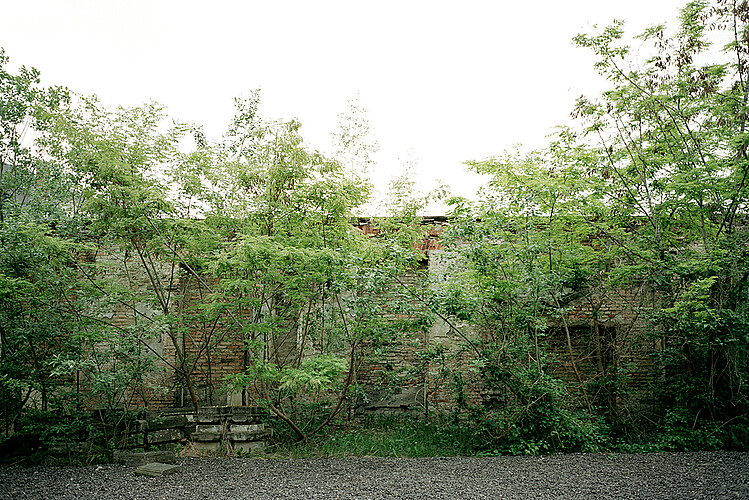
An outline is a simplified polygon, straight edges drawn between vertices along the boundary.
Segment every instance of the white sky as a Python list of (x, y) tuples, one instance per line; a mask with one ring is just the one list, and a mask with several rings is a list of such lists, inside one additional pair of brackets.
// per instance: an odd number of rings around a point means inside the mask
[(233, 116), (233, 98), (260, 87), (262, 101), (261, 114), (267, 119), (300, 119), (304, 136), (313, 148), (326, 151), (347, 101), (359, 93), (361, 104), (368, 110), (373, 133), (381, 148), (372, 177), (380, 188), (402, 170), (405, 157), (416, 158), (416, 180), (422, 190), (432, 189), (437, 179), (447, 182), (457, 194), (470, 196), (481, 181), (465, 171), (462, 161), (497, 155), (517, 144), (540, 147), (555, 125), (566, 123), (576, 96), (602, 89), (592, 66), (594, 59), (590, 52), (574, 47), (571, 38), (595, 24), (606, 25), (615, 18), (627, 20), (627, 32), (639, 33), (643, 27), (663, 21), (674, 26), (683, 0), (601, 0), (471, 1), (450, 2), (413, 0), (390, 1), (324, 0), (23, 0), (5, 2), (0, 14), (0, 44), (11, 59), (11, 68), (23, 65), (39, 68), (44, 85), (62, 84), (81, 94), (97, 94), (106, 105), (137, 105), (152, 99), (164, 104), (172, 117), (203, 125), (210, 138), (218, 139)]

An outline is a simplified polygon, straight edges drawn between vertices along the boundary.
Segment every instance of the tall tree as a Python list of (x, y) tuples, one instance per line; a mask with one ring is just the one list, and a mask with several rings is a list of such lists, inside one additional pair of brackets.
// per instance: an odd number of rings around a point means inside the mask
[[(653, 55), (639, 67), (632, 65), (631, 48), (622, 42), (622, 25), (614, 24), (596, 35), (576, 37), (578, 45), (592, 49), (598, 57), (597, 67), (613, 86), (597, 100), (580, 99), (576, 111), (587, 123), (587, 131), (600, 140), (601, 174), (605, 174), (608, 205), (613, 213), (641, 221), (628, 237), (631, 276), (653, 285), (662, 303), (658, 322), (664, 343), (667, 380), (665, 396), (672, 407), (666, 420), (676, 428), (710, 428), (709, 437), (747, 443), (747, 394), (744, 389), (747, 373), (747, 265), (745, 212), (749, 166), (747, 159), (747, 57), (749, 46), (749, 8), (745, 2), (719, 1), (714, 5), (699, 1), (688, 3), (681, 12), (679, 29), (671, 37), (664, 26), (655, 26), (639, 37)], [(726, 34), (731, 39), (719, 57), (709, 50), (713, 33)], [(732, 422), (736, 435), (726, 438), (725, 423)]]

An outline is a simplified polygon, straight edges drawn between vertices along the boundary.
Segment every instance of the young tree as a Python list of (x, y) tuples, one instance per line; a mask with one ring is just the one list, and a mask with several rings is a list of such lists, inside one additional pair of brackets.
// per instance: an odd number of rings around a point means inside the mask
[[(440, 257), (445, 267), (432, 288), (433, 299), (443, 313), (468, 323), (476, 334), (468, 348), (472, 349), (473, 369), (480, 374), (485, 394), (490, 397), (485, 409), (475, 408), (500, 437), (490, 446), (512, 452), (595, 449), (597, 436), (596, 394), (590, 394), (589, 380), (580, 367), (579, 352), (567, 317), (573, 303), (597, 296), (607, 285), (601, 277), (615, 256), (607, 245), (591, 245), (591, 240), (598, 236), (598, 230), (586, 221), (595, 219), (603, 208), (603, 197), (597, 193), (598, 181), (591, 173), (596, 167), (597, 157), (578, 144), (572, 131), (562, 128), (548, 149), (527, 154), (516, 153), (468, 164), (473, 170), (492, 177), (482, 192), (483, 199), (474, 205), (459, 199), (453, 200), (451, 222), (443, 236), (444, 252)], [(563, 389), (553, 370), (554, 362), (570, 365), (575, 377), (571, 387)], [(577, 414), (575, 393), (586, 410), (584, 415)], [(614, 375), (602, 367), (597, 377), (602, 379)]]
[[(45, 138), (53, 126), (51, 116), (65, 111), (70, 103), (69, 91), (59, 88), (44, 88), (39, 85), (39, 71), (23, 67), (16, 75), (7, 70), (8, 58), (0, 50), (0, 249), (0, 392), (0, 410), (5, 420), (5, 432), (14, 429), (19, 432), (41, 431), (41, 437), (46, 443), (84, 429), (72, 427), (66, 420), (79, 409), (88, 395), (81, 385), (81, 371), (70, 369), (71, 363), (79, 365), (91, 354), (85, 350), (90, 340), (103, 334), (102, 326), (86, 314), (98, 297), (81, 284), (75, 261), (87, 250), (81, 239), (80, 193), (69, 171), (46, 152)], [(45, 415), (56, 414), (54, 421), (47, 421)], [(47, 422), (39, 428), (38, 422)]]
[(40, 408), (47, 410), (54, 393), (51, 359), (55, 353), (75, 347), (57, 332), (57, 324), (67, 324), (57, 307), (68, 294), (65, 288), (65, 243), (62, 239), (47, 235), (51, 225), (61, 221), (64, 212), (57, 207), (66, 205), (65, 180), (55, 166), (41, 159), (33, 149), (34, 136), (40, 125), (37, 119), (43, 110), (57, 107), (67, 97), (64, 89), (46, 89), (41, 87), (38, 70), (22, 67), (16, 75), (8, 70), (9, 59), (0, 48), (0, 249), (0, 342), (0, 388), (2, 412), (7, 429), (19, 415), (21, 407), (38, 391)]
[[(622, 42), (622, 27), (618, 23), (593, 36), (577, 36), (578, 45), (592, 49), (598, 57), (597, 67), (613, 86), (597, 100), (580, 99), (576, 111), (587, 123), (587, 131), (598, 139), (608, 207), (612, 214), (639, 221), (626, 240), (629, 277), (649, 283), (657, 292), (661, 305), (656, 324), (666, 346), (663, 359), (667, 376), (664, 399), (671, 408), (666, 419), (678, 437), (680, 428), (706, 429), (706, 434), (692, 433), (703, 446), (718, 441), (747, 443), (747, 395), (744, 382), (747, 375), (746, 282), (749, 276), (746, 248), (746, 180), (749, 173), (746, 124), (749, 9), (745, 2), (718, 1), (712, 7), (706, 2), (690, 2), (682, 9), (679, 30), (671, 37), (663, 26), (655, 26), (639, 37), (654, 55), (639, 67), (632, 65), (631, 48)], [(709, 51), (711, 34), (727, 34), (731, 39), (720, 57)]]
[(335, 147), (334, 157), (342, 166), (347, 175), (356, 178), (367, 177), (375, 163), (374, 157), (379, 150), (379, 143), (374, 139), (367, 111), (360, 103), (360, 97), (358, 93), (355, 97), (347, 102), (347, 108), (345, 112), (338, 115), (339, 119), (339, 128), (333, 135)]
[[(290, 425), (299, 438), (304, 439), (330, 421), (340, 409), (354, 380), (364, 323), (373, 323), (362, 312), (355, 290), (361, 287), (355, 278), (368, 258), (365, 238), (356, 232), (351, 221), (351, 211), (367, 199), (369, 188), (354, 176), (345, 174), (341, 165), (306, 147), (301, 139), (299, 122), (265, 123), (257, 119), (257, 95), (253, 94), (248, 100), (238, 101), (238, 114), (223, 145), (219, 147), (218, 172), (208, 176), (218, 181), (209, 190), (219, 194), (222, 203), (212, 206), (207, 216), (226, 231), (226, 241), (209, 268), (218, 281), (213, 297), (214, 309), (235, 319), (240, 328), (238, 333), (246, 347), (244, 361), (245, 373), (234, 378), (234, 385), (242, 390), (243, 399), (254, 396)], [(328, 416), (313, 424), (301, 409), (305, 404), (329, 405)], [(330, 401), (331, 389), (337, 401)]]
[[(582, 131), (562, 130), (557, 140), (541, 152), (471, 163), (472, 168), (495, 177), (476, 211), (464, 204), (456, 206), (454, 238), (468, 243), (456, 247), (465, 265), (459, 287), (446, 286), (440, 293), (444, 304), (483, 327), (488, 343), (485, 381), (506, 385), (518, 401), (524, 401), (516, 387), (541, 387), (545, 365), (544, 338), (552, 325), (562, 326), (569, 360), (588, 411), (594, 418), (601, 400), (586, 394), (599, 387), (607, 401), (604, 414), (612, 424), (631, 424), (617, 409), (627, 372), (621, 356), (643, 339), (664, 346), (653, 380), (666, 379), (660, 386), (665, 419), (662, 445), (677, 448), (733, 443), (744, 448), (747, 442), (747, 314), (746, 203), (746, 71), (748, 9), (744, 3), (718, 1), (712, 8), (706, 2), (691, 2), (682, 9), (679, 29), (671, 37), (664, 26), (649, 28), (639, 39), (649, 59), (638, 63), (630, 46), (624, 43), (622, 24), (618, 22), (595, 35), (579, 35), (575, 42), (594, 51), (599, 59), (596, 66), (612, 87), (596, 99), (580, 98), (574, 111), (585, 127)], [(597, 296), (629, 287), (650, 291), (657, 301), (647, 307), (634, 305), (641, 316), (651, 319), (649, 339), (617, 338), (613, 345), (595, 316)], [(594, 312), (590, 330), (598, 360), (608, 344), (615, 347), (608, 367), (601, 362), (595, 368), (603, 385), (586, 381), (579, 371), (579, 353), (574, 349), (567, 318), (570, 306), (586, 300)], [(711, 30), (727, 30), (733, 40), (717, 63), (708, 49)], [(538, 374), (518, 384), (519, 367), (525, 357)], [(526, 396), (525, 414), (540, 400)], [(636, 370), (648, 369), (645, 359)]]
[[(182, 276), (181, 261), (173, 255), (175, 241), (191, 227), (189, 221), (181, 221), (181, 207), (171, 202), (169, 170), (184, 159), (177, 147), (187, 128), (180, 124), (169, 124), (161, 106), (152, 103), (136, 108), (105, 109), (95, 98), (82, 97), (68, 111), (55, 115), (43, 142), (50, 154), (69, 169), (82, 193), (81, 211), (86, 217), (86, 230), (89, 240), (97, 245), (98, 263), (78, 262), (78, 269), (83, 279), (112, 306), (130, 317), (130, 324), (123, 328), (110, 329), (110, 337), (95, 340), (117, 346), (127, 346), (131, 352), (122, 355), (144, 360), (155, 356), (172, 369), (188, 388), (193, 405), (198, 406), (192, 380), (195, 357), (184, 350), (182, 339), (186, 320), (179, 306), (178, 285)], [(117, 404), (122, 405), (135, 394), (141, 393), (142, 404), (150, 399), (143, 391), (146, 364), (138, 362), (134, 371), (119, 382)], [(163, 334), (167, 337), (174, 351), (174, 360), (154, 347)], [(103, 364), (115, 371), (114, 359)]]

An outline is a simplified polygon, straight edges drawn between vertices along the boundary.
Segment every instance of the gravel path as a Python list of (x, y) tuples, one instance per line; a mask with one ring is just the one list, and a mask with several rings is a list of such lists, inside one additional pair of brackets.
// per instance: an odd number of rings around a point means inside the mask
[(49, 499), (250, 499), (283, 498), (303, 499), (382, 498), (640, 498), (749, 498), (749, 453), (720, 452), (674, 454), (584, 454), (520, 457), (466, 458), (358, 458), (303, 460), (275, 460), (224, 458), (192, 458), (182, 460), (180, 473), (156, 478), (136, 476), (133, 467), (114, 465), (82, 467), (0, 467), (0, 499), (40, 498)]

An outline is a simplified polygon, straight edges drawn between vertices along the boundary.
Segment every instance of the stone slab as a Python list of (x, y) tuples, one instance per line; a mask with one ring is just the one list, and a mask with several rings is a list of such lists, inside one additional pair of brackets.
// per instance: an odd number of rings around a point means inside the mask
[(193, 441), (198, 442), (203, 442), (218, 441), (222, 439), (222, 433), (204, 432), (197, 432), (192, 435)]
[(203, 432), (214, 433), (221, 434), (223, 426), (220, 424), (215, 424), (207, 425), (198, 424), (196, 427), (195, 432)]
[(228, 428), (232, 432), (253, 432), (264, 431), (264, 424), (233, 424)]
[(154, 444), (170, 442), (174, 441), (178, 441), (184, 438), (184, 432), (179, 429), (162, 429), (154, 432), (149, 432), (146, 440), (147, 444)]
[(211, 407), (202, 407), (198, 409), (196, 417), (196, 421), (202, 423), (215, 422), (219, 421), (223, 418), (227, 417), (231, 412), (231, 408), (224, 406), (213, 406)]
[(267, 413), (263, 408), (255, 407), (232, 407), (230, 416), (229, 417), (229, 421), (235, 423), (259, 423)]
[(140, 419), (136, 421), (135, 420), (134, 426), (132, 430), (133, 432), (142, 433), (146, 433), (148, 430), (148, 421), (146, 420)]
[(182, 443), (173, 442), (169, 442), (167, 443), (163, 443), (156, 445), (156, 448), (161, 451), (167, 451), (176, 452), (177, 449), (181, 449), (182, 445)]
[(205, 451), (214, 452), (218, 450), (221, 444), (217, 441), (203, 442), (196, 441), (192, 444), (194, 448), (199, 451)]
[(266, 436), (265, 430), (258, 430), (256, 431), (232, 431), (227, 434), (228, 438), (234, 441), (256, 441), (264, 439)]
[(168, 464), (156, 462), (153, 462), (148, 464), (137, 467), (135, 474), (138, 475), (153, 477), (159, 477), (178, 472), (180, 469), (179, 465)]
[(166, 415), (161, 417), (155, 418), (147, 421), (146, 425), (147, 431), (155, 431), (163, 429), (178, 428), (185, 427), (188, 421), (185, 415)]

